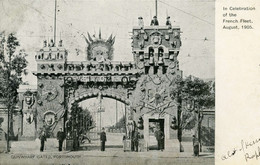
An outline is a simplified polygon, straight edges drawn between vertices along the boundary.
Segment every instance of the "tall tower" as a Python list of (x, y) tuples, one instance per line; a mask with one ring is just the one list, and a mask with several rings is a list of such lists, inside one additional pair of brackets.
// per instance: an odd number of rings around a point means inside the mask
[(59, 128), (63, 126), (64, 122), (63, 117), (65, 113), (64, 96), (64, 76), (66, 72), (67, 52), (63, 46), (61, 40), (56, 47), (52, 39), (50, 43), (48, 43), (45, 40), (43, 47), (36, 53), (35, 58), (37, 65), (37, 71), (33, 74), (37, 76), (37, 92), (38, 90), (37, 99), (37, 127), (36, 125), (37, 131), (43, 127), (48, 127), (50, 133), (51, 133), (55, 136)]
[(147, 144), (146, 149), (149, 150), (149, 146), (155, 145), (150, 139), (150, 130), (159, 129), (164, 133), (165, 137), (164, 146), (166, 150), (174, 148), (175, 151), (180, 150), (181, 138), (179, 138), (181, 133), (178, 129), (178, 127), (171, 127), (171, 123), (173, 123), (180, 118), (180, 107), (177, 101), (176, 93), (177, 80), (182, 78), (182, 72), (179, 68), (178, 56), (180, 51), (181, 43), (180, 35), (181, 31), (179, 26), (171, 26), (169, 20), (167, 20), (167, 25), (163, 26), (159, 26), (158, 20), (155, 16), (151, 23), (151, 26), (143, 26), (142, 17), (139, 17), (139, 26), (133, 27), (132, 46), (132, 50), (137, 69), (139, 70), (140, 76), (136, 86), (136, 90), (132, 92), (133, 105), (136, 113), (134, 118), (138, 122), (140, 126), (139, 130), (141, 134), (143, 134), (145, 144)]
[(181, 76), (181, 71), (179, 71), (178, 61), (177, 58), (180, 51), (181, 43), (180, 35), (181, 31), (179, 26), (148, 26), (140, 27), (142, 26), (137, 26), (133, 28), (133, 33), (132, 50), (134, 55), (134, 59), (139, 69), (143, 69), (145, 74), (164, 74), (170, 71), (175, 73)]

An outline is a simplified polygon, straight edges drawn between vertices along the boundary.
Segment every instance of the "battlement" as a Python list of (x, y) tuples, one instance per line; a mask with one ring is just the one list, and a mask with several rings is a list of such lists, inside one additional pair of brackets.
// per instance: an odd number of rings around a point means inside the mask
[(181, 44), (181, 30), (179, 26), (161, 26), (155, 25), (153, 26), (137, 26), (133, 27), (132, 36), (133, 41), (132, 42), (132, 48), (134, 59), (139, 69), (144, 69), (146, 73), (152, 74), (153, 73), (157, 73), (158, 68), (161, 68), (163, 74), (167, 72), (167, 67), (174, 68), (176, 72), (179, 68), (177, 58), (180, 50)]
[(45, 39), (43, 48), (36, 52), (35, 59), (38, 62), (44, 62), (48, 61), (57, 62), (62, 62), (66, 60), (67, 58), (67, 52), (65, 48), (64, 48), (62, 44), (62, 39), (59, 43), (58, 47), (55, 46), (52, 40), (51, 41), (47, 47), (47, 42)]
[(138, 72), (137, 68), (135, 64), (135, 63), (127, 61), (106, 61), (101, 63), (96, 61), (82, 61), (84, 62), (76, 61), (70, 61), (63, 64), (47, 63), (41, 63), (36, 73), (35, 71), (34, 74), (61, 74), (65, 75), (74, 74), (79, 74), (83, 75), (96, 74), (134, 74)]
[(66, 52), (65, 48), (61, 47), (45, 47), (36, 52), (35, 59), (37, 62), (52, 61), (58, 61), (56, 62), (65, 61), (67, 58), (67, 50)]
[(153, 29), (161, 30), (170, 29), (175, 29), (180, 30), (180, 26), (143, 26), (145, 27), (138, 26), (134, 26), (133, 29), (138, 29), (136, 30), (140, 29), (138, 30), (142, 29), (146, 30)]

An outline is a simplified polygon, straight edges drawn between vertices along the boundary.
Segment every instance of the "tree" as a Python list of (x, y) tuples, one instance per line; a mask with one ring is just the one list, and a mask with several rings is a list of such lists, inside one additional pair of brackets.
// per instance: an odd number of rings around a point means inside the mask
[(74, 104), (71, 109), (72, 111), (71, 115), (73, 124), (73, 128), (77, 128), (79, 132), (81, 130), (86, 132), (91, 130), (91, 129), (95, 127), (94, 125), (93, 118), (90, 112), (87, 108), (84, 109), (77, 104)]
[[(202, 114), (203, 109), (209, 108), (213, 108), (215, 105), (215, 83), (213, 82), (206, 82), (201, 79), (190, 76), (189, 77), (182, 79), (177, 79), (175, 85), (171, 89), (171, 93), (174, 97), (177, 102), (178, 110), (178, 117), (177, 115), (178, 123), (178, 139), (181, 144), (182, 138), (182, 131), (185, 129), (194, 129), (196, 130), (195, 134), (200, 140), (200, 134), (199, 136), (200, 128), (200, 124), (203, 117)], [(180, 143), (181, 149), (182, 147)]]
[(198, 116), (197, 121), (198, 124), (202, 119), (201, 112), (203, 109), (212, 108), (215, 106), (215, 92), (214, 83), (210, 82), (206, 82), (198, 78), (194, 78), (190, 76), (183, 80), (183, 85), (181, 89), (181, 96), (180, 96), (182, 100), (182, 112), (180, 115), (181, 125), (182, 129), (191, 129), (194, 125), (194, 118), (196, 121), (196, 116)]
[(124, 116), (120, 118), (118, 122), (116, 123), (114, 123), (116, 124), (112, 127), (118, 129), (123, 129), (121, 128), (125, 129), (126, 127), (126, 122), (125, 124), (126, 120), (125, 115)]
[(19, 42), (14, 33), (6, 34), (5, 32), (1, 32), (0, 35), (0, 71), (1, 75), (0, 88), (0, 98), (4, 100), (6, 100), (5, 103), (8, 110), (8, 127), (11, 141), (14, 136), (13, 125), (13, 113), (16, 105), (18, 101), (18, 94), (17, 90), (22, 82), (21, 74), (27, 74), (26, 68), (28, 63), (26, 59), (27, 54), (26, 53), (23, 49), (17, 50), (20, 46)]
[(93, 117), (90, 112), (86, 107), (85, 109), (83, 109), (85, 119), (84, 119), (86, 122), (86, 130), (89, 131), (95, 127), (95, 124), (93, 120)]

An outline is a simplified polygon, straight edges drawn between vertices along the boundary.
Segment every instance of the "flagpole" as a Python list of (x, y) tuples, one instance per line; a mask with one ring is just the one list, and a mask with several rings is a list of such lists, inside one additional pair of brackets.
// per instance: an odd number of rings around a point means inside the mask
[(118, 113), (117, 100), (116, 101), (116, 125), (118, 121)]
[(56, 45), (56, 12), (57, 4), (57, 0), (55, 0), (55, 6), (54, 19), (54, 45)]
[(155, 0), (155, 15), (157, 18), (157, 0)]

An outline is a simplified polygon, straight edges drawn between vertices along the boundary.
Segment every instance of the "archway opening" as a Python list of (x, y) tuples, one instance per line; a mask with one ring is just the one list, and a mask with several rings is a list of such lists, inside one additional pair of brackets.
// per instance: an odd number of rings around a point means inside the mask
[[(97, 96), (98, 97), (88, 98), (80, 101), (76, 103), (79, 108), (83, 110), (83, 112), (78, 112), (80, 114), (78, 118), (79, 128), (78, 126), (79, 132), (79, 150), (100, 150), (101, 146), (100, 139), (100, 134), (103, 128), (105, 129), (107, 141), (106, 142), (106, 150), (122, 150), (123, 146), (122, 140), (126, 133), (126, 104), (113, 98)], [(84, 119), (84, 114), (89, 114), (88, 120)], [(84, 123), (86, 124), (90, 127), (84, 127)]]

